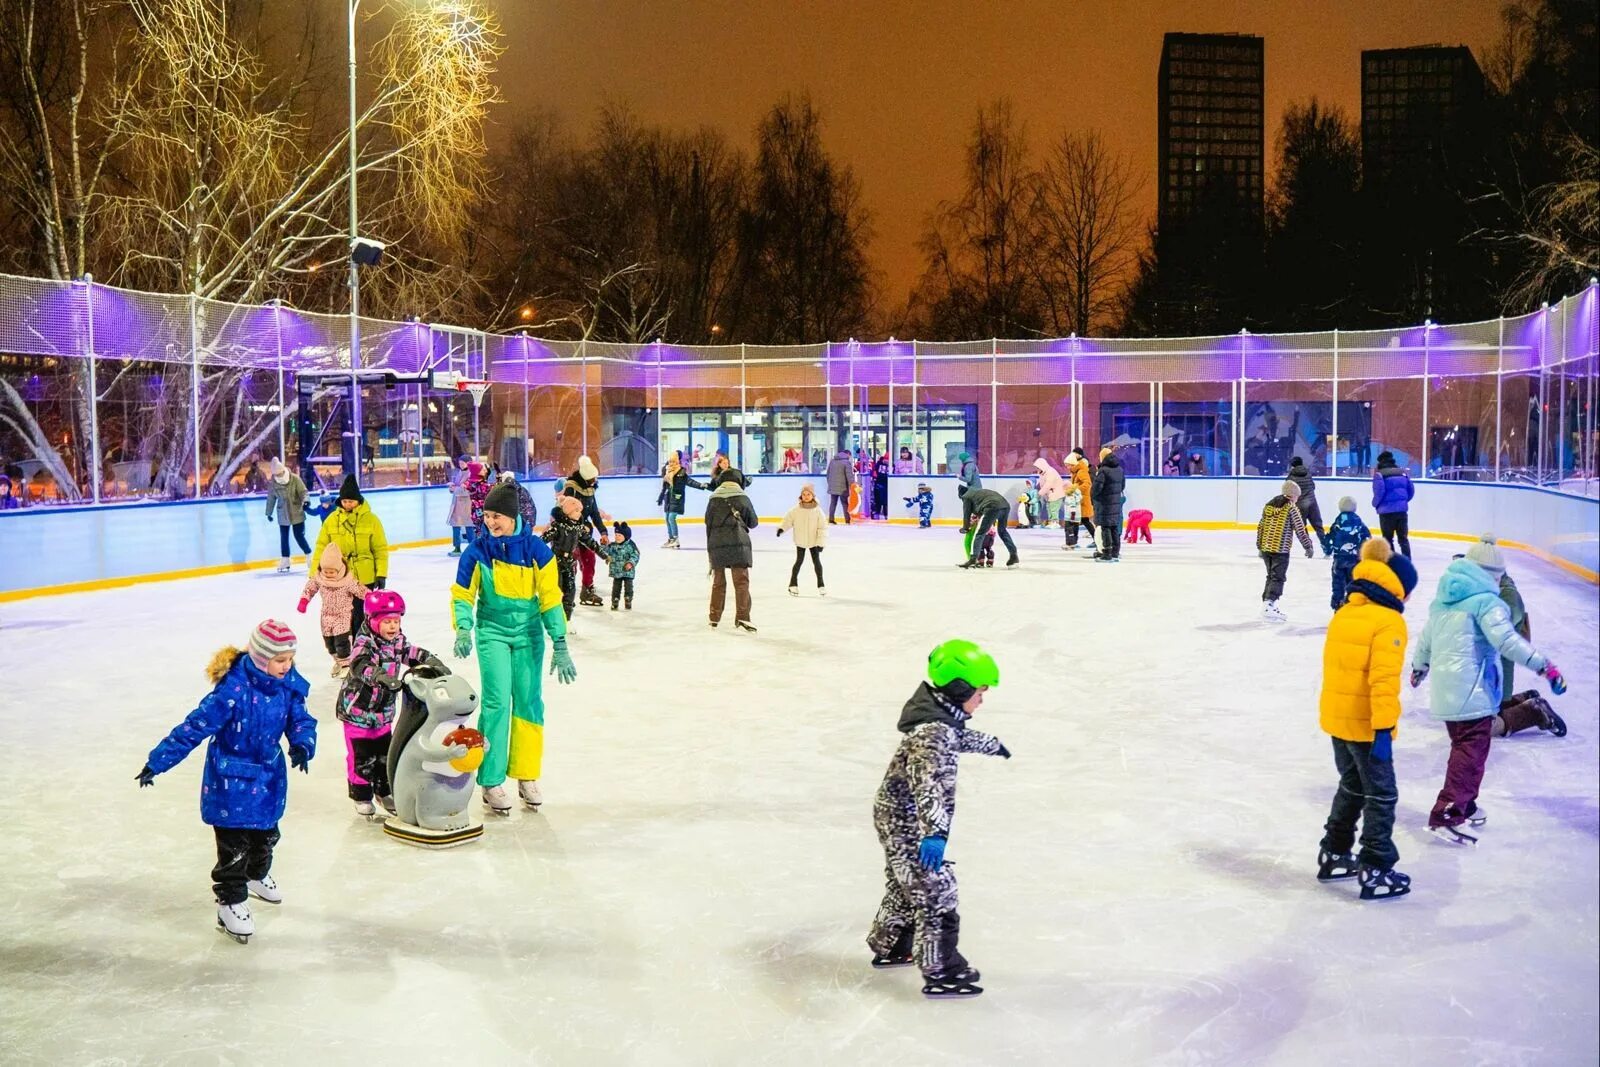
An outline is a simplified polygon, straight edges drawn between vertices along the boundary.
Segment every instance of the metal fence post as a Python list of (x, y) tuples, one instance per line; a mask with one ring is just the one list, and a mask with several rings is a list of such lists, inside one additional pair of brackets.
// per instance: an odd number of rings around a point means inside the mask
[(1503, 448), (1503, 387), (1504, 365), (1504, 315), (1498, 317), (1496, 389), (1494, 475), (1494, 481), (1499, 482), (1502, 476), (1501, 465), (1501, 456)]
[(998, 346), (997, 339), (991, 338), (991, 409), (990, 413), (991, 433), (991, 443), (989, 452), (990, 474), (1000, 474), (998, 467), (997, 432), (999, 414), (998, 401), (997, 350)]
[(1432, 319), (1427, 319), (1424, 326), (1424, 372), (1422, 377), (1421, 450), (1421, 460), (1419, 477), (1425, 479), (1429, 476), (1429, 461), (1430, 445), (1429, 410), (1430, 390), (1429, 386), (1431, 343), (1431, 333), (1434, 326)]
[(191, 356), (191, 422), (193, 438), (195, 483), (193, 496), (198, 499), (201, 494), (201, 478), (200, 395), (199, 333), (198, 328), (198, 294), (192, 291), (189, 295), (189, 313)]
[(94, 285), (92, 275), (86, 274), (84, 278), (85, 291), (86, 355), (88, 378), (87, 382), (90, 423), (90, 453), (89, 474), (92, 502), (97, 505), (101, 502), (102, 490), (102, 462), (98, 415), (97, 359), (95, 347), (93, 304), (93, 293)]
[(825, 432), (831, 435), (832, 439), (827, 452), (827, 459), (829, 463), (838, 450), (838, 430), (833, 426), (831, 396), (831, 342), (825, 342), (824, 347), (825, 395)]
[(1340, 354), (1339, 343), (1339, 331), (1337, 327), (1333, 331), (1332, 368), (1331, 440), (1329, 449), (1331, 475), (1337, 478), (1339, 471), (1338, 457), (1339, 453), (1339, 359)]
[(588, 379), (587, 368), (586, 339), (581, 339), (580, 344), (580, 371), (581, 375), (580, 388), (581, 423), (580, 434), (580, 442), (583, 455), (588, 455)]
[(741, 341), (739, 346), (740, 354), (740, 401), (741, 407), (739, 441), (739, 464), (741, 469), (748, 470), (747, 438), (747, 408), (746, 353), (746, 344)]
[(927, 468), (931, 465), (932, 455), (931, 440), (925, 443), (918, 420), (918, 408), (919, 371), (917, 342), (912, 340), (911, 420), (913, 447), (913, 470), (917, 466), (920, 455), (924, 473), (932, 473)]
[(1545, 404), (1546, 396), (1545, 373), (1548, 352), (1549, 306), (1547, 302), (1542, 307), (1541, 341), (1538, 366), (1537, 411), (1538, 441), (1535, 463), (1535, 486), (1543, 486), (1543, 455), (1546, 445), (1546, 421)]
[[(286, 401), (284, 387), (284, 379), (281, 324), (282, 306), (280, 300), (272, 300), (275, 339), (278, 411), (278, 437), (279, 443), (278, 456), (281, 463), (287, 457), (286, 437)], [(422, 411), (419, 405), (419, 418)]]

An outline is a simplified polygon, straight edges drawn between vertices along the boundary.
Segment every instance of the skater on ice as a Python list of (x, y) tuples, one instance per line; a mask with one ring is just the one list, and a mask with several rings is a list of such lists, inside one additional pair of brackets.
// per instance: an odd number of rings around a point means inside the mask
[[(541, 537), (553, 554), (556, 564), (560, 602), (566, 618), (571, 620), (578, 594), (579, 555), (584, 551), (605, 555), (605, 549), (594, 540), (590, 526), (583, 516), (582, 503), (575, 497), (563, 494), (559, 496), (550, 514), (550, 520)], [(514, 507), (514, 501), (506, 500), (504, 505)]]
[(924, 483), (919, 482), (915, 496), (903, 498), (907, 509), (915, 505), (918, 510), (918, 528), (926, 529), (930, 527), (934, 506), (934, 496), (930, 488)]
[(564, 494), (580, 502), (582, 522), (593, 529), (599, 548), (585, 536), (579, 543), (575, 553), (582, 580), (577, 602), (585, 606), (603, 606), (604, 602), (594, 587), (597, 556), (605, 556), (603, 548), (609, 541), (609, 531), (597, 500), (599, 472), (589, 455), (581, 455), (578, 460), (576, 469), (566, 478)]
[(1372, 478), (1372, 504), (1378, 515), (1382, 535), (1392, 548), (1409, 558), (1410, 554), (1408, 515), (1410, 501), (1415, 497), (1415, 488), (1407, 468), (1399, 466), (1393, 452), (1384, 451), (1378, 456), (1377, 465)]
[(330, 542), (323, 548), (317, 570), (305, 583), (297, 607), (297, 613), (306, 614), (311, 599), (320, 596), (319, 623), (325, 646), (332, 660), (331, 677), (338, 677), (347, 669), (350, 660), (356, 604), (364, 601), (370, 590), (356, 579), (347, 566), (337, 543)]
[(1509, 658), (1545, 678), (1556, 696), (1567, 691), (1562, 672), (1515, 630), (1509, 608), (1500, 597), (1499, 578), (1506, 568), (1493, 536), (1487, 534), (1462, 557), (1451, 562), (1442, 576), (1412, 659), (1411, 685), (1414, 689), (1431, 673), (1429, 704), (1431, 716), (1445, 723), (1451, 743), (1444, 784), (1429, 816), (1429, 830), (1448, 844), (1476, 845), (1479, 838), (1470, 831), (1487, 823), (1485, 811), (1476, 803), (1501, 703), (1501, 657)]
[(406, 605), (398, 592), (377, 589), (365, 595), (365, 621), (352, 642), (348, 672), (337, 698), (336, 716), (342, 724), (346, 746), (348, 794), (358, 814), (371, 818), (375, 813), (374, 800), (392, 815), (395, 811), (387, 764), (398, 694), (405, 671), (423, 664), (443, 665), (431, 652), (410, 642), (401, 631)]
[(982, 488), (982, 481), (975, 457), (970, 452), (964, 451), (958, 455), (959, 467), (957, 491), (962, 503), (963, 513), (961, 531), (963, 535), (973, 528), (974, 518), (974, 509), (969, 500), (969, 494)]
[[(461, 557), (451, 592), (456, 658), (471, 655), (476, 631), (481, 684), (479, 728), (487, 744), (477, 778), (487, 808), (496, 815), (509, 815), (513, 804), (504, 784), (509, 777), (517, 780), (519, 797), (534, 810), (543, 802), (538, 782), (542, 769), (544, 714), (542, 691), (545, 638), (550, 639), (551, 671), (562, 685), (576, 680), (576, 670), (567, 648), (563, 593), (552, 548), (534, 535), (517, 514), (516, 493), (508, 486), (500, 485), (489, 494), (483, 511), (488, 536), (471, 546)], [(579, 502), (568, 496), (562, 504), (579, 510)]]
[(958, 639), (944, 642), (928, 655), (928, 676), (902, 708), (898, 729), (903, 736), (880, 785), (873, 804), (874, 826), (885, 857), (885, 893), (866, 940), (876, 969), (916, 963), (923, 976), (923, 993), (931, 998), (962, 997), (980, 994), (979, 973), (971, 967), (958, 948), (960, 922), (955, 871), (944, 855), (953, 822), (959, 756), (967, 753), (1010, 758), (1011, 754), (996, 737), (967, 728), (967, 722), (982, 705), (986, 691), (1000, 683), (996, 662), (973, 642)]
[(993, 530), (1009, 551), (1006, 567), (1018, 566), (1019, 559), (1016, 546), (1007, 529), (1010, 504), (1000, 493), (984, 488), (970, 489), (963, 499), (963, 507), (970, 508), (973, 523), (968, 560), (959, 566), (969, 569), (977, 568), (983, 565), (981, 554), (984, 548), (986, 536)]
[(1306, 524), (1314, 532), (1325, 558), (1331, 556), (1331, 551), (1328, 535), (1325, 530), (1320, 509), (1315, 493), (1315, 480), (1301, 456), (1295, 455), (1291, 459), (1287, 480), (1294, 483), (1301, 491), (1297, 503)]
[(826, 478), (830, 502), (828, 512), (828, 522), (836, 525), (835, 508), (842, 506), (844, 513), (844, 520), (847, 525), (852, 522), (849, 499), (851, 487), (858, 484), (856, 473), (848, 452), (841, 449), (828, 464)]
[(1100, 562), (1119, 562), (1126, 480), (1125, 472), (1115, 451), (1108, 447), (1101, 450), (1100, 464), (1093, 477), (1091, 495), (1094, 513), (1097, 517), (1097, 525), (1103, 541), (1102, 550), (1094, 557)]
[(787, 590), (791, 596), (799, 596), (798, 577), (804, 560), (809, 552), (819, 595), (826, 595), (821, 555), (826, 545), (826, 532), (821, 509), (811, 485), (807, 484), (801, 488), (798, 502), (786, 515), (776, 532), (780, 538), (787, 532), (792, 531), (795, 548), (795, 557)]
[(456, 456), (449, 478), (449, 490), (451, 497), (451, 506), (447, 521), (451, 527), (452, 546), (449, 556), (460, 556), (462, 549), (463, 540), (470, 542), (475, 535), (472, 518), (472, 502), (468, 484), (470, 458), (464, 454)]
[(752, 623), (749, 573), (753, 563), (753, 549), (749, 531), (759, 525), (759, 517), (744, 490), (745, 480), (741, 472), (732, 467), (719, 472), (704, 516), (709, 564), (713, 579), (708, 609), (710, 626), (716, 629), (724, 613), (730, 571), (735, 598), (735, 628), (744, 632), (755, 633), (757, 628)]
[(635, 581), (641, 556), (628, 522), (616, 522), (613, 526), (615, 540), (609, 548), (608, 569), (612, 581), (611, 590), (611, 611), (617, 611), (621, 600), (626, 610), (632, 611), (635, 591)]
[[(1391, 748), (1401, 712), (1400, 685), (1408, 633), (1403, 617), (1405, 602), (1417, 584), (1417, 572), (1406, 557), (1391, 554), (1385, 541), (1371, 540), (1360, 551), (1346, 601), (1334, 615), (1325, 638), (1319, 712), (1321, 728), (1331, 736), (1335, 762), (1340, 778), (1320, 845), (1318, 879), (1326, 882), (1357, 876), (1362, 900), (1379, 899), (1409, 893), (1410, 878), (1394, 869), (1399, 857), (1392, 838), (1397, 792)], [(1358, 819), (1362, 825), (1360, 856), (1352, 854)]]
[(1062, 499), (1065, 495), (1066, 484), (1060, 473), (1045, 459), (1041, 457), (1034, 461), (1038, 494), (1043, 506), (1039, 521), (1044, 527), (1060, 519), (1061, 505)]
[(275, 457), (271, 461), (271, 473), (266, 501), (266, 514), (269, 521), (276, 521), (279, 528), (280, 557), (277, 573), (288, 573), (291, 566), (289, 543), (291, 533), (300, 551), (308, 557), (308, 570), (315, 564), (305, 534), (305, 522), (307, 489), (301, 478)]
[(1326, 543), (1333, 561), (1331, 571), (1331, 606), (1336, 612), (1344, 603), (1348, 587), (1353, 577), (1353, 570), (1359, 561), (1362, 545), (1372, 536), (1365, 522), (1356, 513), (1357, 503), (1352, 497), (1344, 496), (1338, 502), (1339, 512), (1328, 532)]
[[(1093, 495), (1093, 480), (1087, 460), (1078, 448), (1068, 458), (1073, 488), (1077, 490), (1079, 502), (1079, 524), (1089, 536), (1084, 548), (1099, 553), (1096, 525), (1096, 507)], [(1076, 546), (1078, 538), (1077, 530), (1073, 530), (1068, 541)]]
[(662, 474), (662, 485), (656, 503), (663, 508), (668, 537), (662, 547), (676, 549), (680, 547), (678, 522), (685, 509), (687, 488), (706, 490), (706, 486), (692, 478), (682, 464), (680, 451), (674, 450), (669, 455)]
[(287, 767), (281, 742), (288, 741), (288, 763), (305, 773), (316, 751), (316, 722), (305, 706), (309, 685), (293, 666), (297, 641), (292, 629), (277, 620), (265, 620), (253, 629), (243, 651), (230, 645), (215, 652), (205, 671), (213, 687), (194, 711), (151, 751), (137, 778), (141, 788), (152, 785), (156, 776), (179, 764), (198, 744), (209, 740), (201, 786), (201, 819), (214, 830), (218, 860), (211, 873), (219, 929), (237, 942), (246, 944), (255, 931), (248, 899), (251, 895), (271, 905), (284, 899), (270, 872), (287, 796)]
[[(336, 507), (322, 524), (314, 550), (315, 559), (321, 560), (323, 551), (330, 544), (336, 544), (352, 574), (366, 589), (382, 589), (386, 584), (389, 565), (388, 543), (382, 522), (366, 502), (353, 475), (345, 477), (339, 493)], [(354, 602), (352, 633), (359, 630), (362, 620), (362, 600)]]
[(1285, 481), (1280, 494), (1270, 499), (1264, 507), (1256, 532), (1256, 547), (1266, 569), (1266, 578), (1262, 595), (1264, 618), (1269, 622), (1285, 622), (1287, 617), (1278, 605), (1284, 590), (1293, 538), (1299, 538), (1308, 559), (1315, 557), (1312, 542), (1295, 502), (1299, 494), (1298, 485)]

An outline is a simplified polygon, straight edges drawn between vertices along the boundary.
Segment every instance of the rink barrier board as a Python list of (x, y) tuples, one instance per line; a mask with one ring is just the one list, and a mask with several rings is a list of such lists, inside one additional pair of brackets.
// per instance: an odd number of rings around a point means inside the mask
[[(210, 500), (14, 510), (0, 515), (0, 602), (270, 567), (278, 560), (278, 526), (266, 518), (264, 497), (252, 496)], [(1474, 542), (1477, 531), (1494, 529), (1502, 546), (1527, 552), (1591, 583), (1600, 579), (1600, 501), (1535, 487), (1419, 480), (1410, 518), (1420, 527), (1411, 536)], [(1155, 512), (1155, 529), (1250, 530), (1281, 478), (1129, 478), (1127, 507), (1146, 507)], [(393, 549), (448, 545), (450, 496), (445, 486), (365, 490), (366, 498), (382, 519)], [(606, 511), (641, 527), (665, 524), (656, 499), (661, 480), (654, 476), (614, 476), (603, 479), (599, 498)], [(961, 507), (954, 476), (894, 476), (889, 493), (891, 525), (916, 525), (915, 512), (901, 505), (921, 481), (935, 492), (934, 524), (956, 525)], [(811, 484), (826, 509), (825, 478), (819, 475), (757, 475), (747, 491), (764, 524), (774, 524), (795, 504), (801, 484)], [(1349, 494), (1360, 502), (1362, 517), (1371, 521), (1370, 479), (1320, 478), (1319, 495), (1325, 520), (1332, 518), (1338, 497)], [(553, 479), (540, 479), (528, 485), (542, 514), (553, 500)], [(987, 476), (987, 485), (1015, 499), (1024, 477)], [(691, 490), (690, 507), (699, 512), (705, 503)], [(306, 538), (316, 539), (316, 519), (309, 519)], [(685, 516), (683, 525), (700, 525), (700, 518)]]

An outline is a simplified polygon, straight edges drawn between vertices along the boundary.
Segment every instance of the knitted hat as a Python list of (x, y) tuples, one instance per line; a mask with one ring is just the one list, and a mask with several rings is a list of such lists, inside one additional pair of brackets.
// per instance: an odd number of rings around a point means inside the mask
[(1475, 563), (1496, 577), (1504, 573), (1506, 569), (1505, 561), (1496, 543), (1494, 534), (1483, 534), (1479, 542), (1465, 553), (1465, 558)]
[(958, 454), (958, 460), (964, 463), (970, 460), (971, 456), (969, 452), (963, 451)]
[(280, 459), (275, 457), (271, 461), (270, 467), (272, 479), (280, 484), (288, 482), (289, 472)]
[(578, 460), (577, 465), (577, 471), (584, 479), (592, 481), (598, 477), (599, 472), (595, 465), (589, 456), (585, 455), (581, 455)]
[(1388, 544), (1383, 538), (1371, 538), (1363, 544), (1360, 550), (1360, 560), (1382, 563), (1387, 566), (1400, 582), (1405, 596), (1409, 596), (1418, 583), (1418, 574), (1414, 565), (1409, 558), (1390, 549)]
[(294, 651), (297, 645), (297, 639), (294, 633), (286, 623), (271, 618), (258, 624), (251, 633), (248, 643), (248, 652), (253, 662), (258, 668), (265, 670), (270, 660), (281, 654)]
[(476, 461), (469, 461), (467, 465), (467, 470), (469, 477), (475, 479), (483, 477), (484, 473), (484, 465)]
[(1396, 466), (1396, 460), (1394, 455), (1391, 451), (1385, 450), (1378, 455), (1377, 460), (1378, 467)]
[(359, 504), (364, 501), (355, 476), (351, 474), (345, 477), (338, 494), (338, 501), (352, 500)]
[(519, 513), (519, 496), (514, 482), (501, 481), (490, 490), (484, 501), (483, 510), (487, 512), (491, 511), (514, 519)]
[(1291, 500), (1297, 500), (1301, 495), (1301, 489), (1298, 484), (1290, 480), (1286, 480), (1283, 484), (1281, 491), (1282, 495)]
[(331, 570), (336, 568), (343, 574), (347, 574), (348, 570), (340, 548), (337, 542), (330, 540), (319, 558), (319, 569), (326, 569)]
[(613, 529), (616, 534), (622, 541), (632, 540), (632, 533), (631, 528), (627, 522), (623, 521), (619, 521), (613, 524)]
[(1290, 465), (1293, 466), (1302, 466), (1304, 463), (1303, 457), (1296, 455), (1291, 458)]
[(515, 483), (516, 479), (515, 471), (505, 470), (498, 475), (499, 481), (504, 482)]
[(1337, 505), (1340, 512), (1347, 512), (1354, 513), (1357, 509), (1357, 503), (1353, 497), (1345, 496), (1340, 498)]

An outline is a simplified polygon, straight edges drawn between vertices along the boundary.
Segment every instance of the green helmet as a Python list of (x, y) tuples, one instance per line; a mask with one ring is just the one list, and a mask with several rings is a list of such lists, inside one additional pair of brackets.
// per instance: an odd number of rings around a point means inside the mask
[(975, 688), (998, 686), (999, 682), (999, 671), (994, 659), (973, 642), (962, 639), (951, 639), (937, 646), (930, 652), (928, 660), (929, 679), (935, 687), (942, 687), (958, 678)]

